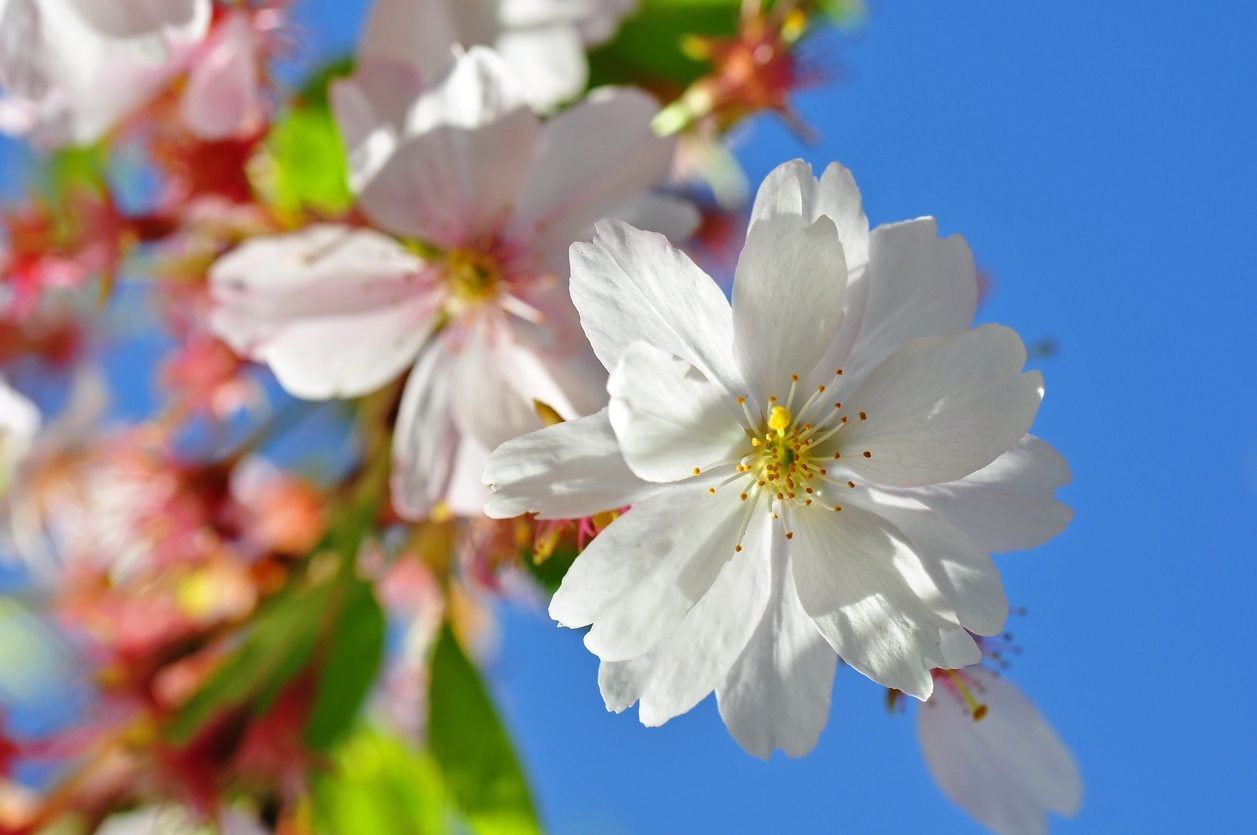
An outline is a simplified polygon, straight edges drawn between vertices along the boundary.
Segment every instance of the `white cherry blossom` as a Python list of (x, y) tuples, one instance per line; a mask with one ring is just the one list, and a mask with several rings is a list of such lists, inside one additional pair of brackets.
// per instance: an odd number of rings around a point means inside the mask
[(959, 237), (939, 238), (932, 218), (868, 229), (858, 190), (847, 170), (832, 164), (819, 181), (798, 161), (774, 170), (758, 193), (730, 304), (711, 279), (661, 237), (612, 220), (599, 225), (593, 243), (573, 245), (571, 292), (585, 331), (610, 376), (608, 409), (507, 442), (493, 454), (483, 477), (495, 490), (485, 510), (496, 518), (536, 511), (542, 518), (578, 517), (632, 505), (576, 559), (551, 603), (550, 614), (564, 627), (591, 627), (584, 642), (602, 661), (599, 681), (608, 709), (619, 711), (639, 701), (641, 722), (655, 726), (689, 710), (714, 689), (726, 724), (746, 750), (765, 757), (776, 747), (796, 756), (810, 751), (826, 721), (837, 657), (880, 683), (926, 700), (933, 690), (932, 669), (972, 665), (981, 654), (970, 634), (994, 635), (1004, 623), (1008, 607), (988, 549), (1034, 545), (1061, 530), (1069, 515), (1051, 494), (1069, 475), (1052, 449), (1026, 434), (1043, 395), (1040, 374), (1022, 371), (1025, 349), (1011, 329), (990, 325), (971, 329), (978, 288), (969, 248)]
[(210, 29), (212, 0), (125, 0), (106, 4), (95, 0), (0, 0), (0, 84), (6, 93), (0, 101), (0, 131), (27, 136), (43, 147), (91, 143), (102, 136), (130, 112), (147, 101), (184, 67)]
[[(393, 498), (407, 516), (424, 517), (441, 501), (456, 513), (479, 514), (486, 495), (479, 476), (490, 449), (503, 441), (542, 426), (534, 405), (539, 400), (567, 418), (591, 413), (605, 402), (604, 373), (582, 338), (566, 287), (566, 249), (604, 215), (627, 217), (682, 233), (695, 221), (689, 207), (648, 193), (668, 172), (674, 144), (652, 134), (649, 124), (658, 107), (647, 95), (628, 89), (603, 89), (544, 123), (525, 105), (506, 65), (491, 51), (477, 46), (464, 55), (442, 83), (400, 110), (420, 115), (396, 126), (395, 143), (386, 155), (351, 158), (362, 211), (378, 230), (322, 224), (288, 236), (252, 240), (216, 264), (210, 277), (217, 304), (212, 326), (235, 350), (269, 365), (288, 392), (309, 399), (362, 396), (410, 371), (395, 428)], [(337, 109), (346, 136), (366, 136), (394, 102), (370, 98), (370, 87), (358, 87)]]
[(368, 19), (359, 52), (363, 62), (387, 62), (408, 68), (430, 84), (449, 70), (451, 46), (488, 45), (501, 55), (531, 107), (544, 111), (581, 94), (589, 78), (585, 48), (611, 37), (620, 20), (634, 8), (637, 0), (376, 0)]
[(931, 699), (920, 707), (917, 714), (917, 734), (928, 768), (945, 795), (990, 830), (1003, 835), (1047, 835), (1047, 813), (1069, 816), (1076, 814), (1082, 802), (1083, 783), (1074, 759), (1053, 728), (1018, 688), (981, 665), (947, 673)]

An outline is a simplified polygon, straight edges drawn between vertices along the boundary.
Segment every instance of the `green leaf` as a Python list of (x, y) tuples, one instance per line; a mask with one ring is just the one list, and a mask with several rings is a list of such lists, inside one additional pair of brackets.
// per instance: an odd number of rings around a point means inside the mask
[(432, 759), (413, 751), (397, 738), (366, 728), (357, 731), (335, 750), (331, 768), (316, 773), (313, 780), (315, 831), (331, 833), (378, 833), (382, 835), (425, 835), (454, 831), (445, 811), (446, 804), (439, 771)]
[(108, 153), (103, 142), (88, 146), (70, 147), (59, 150), (49, 158), (46, 171), (47, 192), (54, 201), (59, 201), (75, 190), (88, 190), (99, 193), (107, 191), (106, 176)]
[(250, 704), (254, 713), (262, 713), (269, 708), (282, 690), (308, 663), (315, 647), (328, 599), (328, 586), (281, 595), (269, 602), (256, 618), (251, 631), (240, 646), (173, 718), (167, 728), (167, 735), (177, 744), (185, 743), (220, 711)]
[(692, 59), (683, 52), (682, 43), (685, 35), (728, 36), (737, 31), (742, 0), (643, 0), (637, 14), (625, 21), (612, 41), (591, 53), (591, 86), (610, 84), (636, 84), (674, 95), (702, 76), (708, 69), (706, 63)]
[(332, 81), (347, 71), (349, 62), (341, 60), (324, 67), (307, 82), (298, 96), (274, 124), (266, 143), (269, 164), (258, 168), (261, 173), (255, 176), (255, 185), (281, 213), (294, 214), (309, 210), (324, 215), (338, 215), (348, 210), (354, 202), (349, 188), (346, 152), (328, 100), (328, 90)]
[(327, 750), (350, 730), (379, 672), (385, 649), (387, 626), (386, 617), (369, 584), (355, 577), (345, 591), (337, 624), (332, 635), (330, 648), (320, 678), (314, 704), (306, 727), (305, 738), (308, 745), (319, 750)]
[(433, 654), (428, 731), (430, 749), (441, 770), (445, 785), (454, 802), (476, 832), (486, 835), (519, 835), (542, 832), (525, 775), (508, 735), (479, 672), (462, 651), (448, 623), (442, 629)]
[(526, 571), (543, 589), (552, 594), (557, 591), (565, 575), (578, 555), (577, 549), (566, 547), (557, 548), (550, 557), (540, 563), (536, 562), (532, 550), (527, 550), (521, 554), (520, 559)]

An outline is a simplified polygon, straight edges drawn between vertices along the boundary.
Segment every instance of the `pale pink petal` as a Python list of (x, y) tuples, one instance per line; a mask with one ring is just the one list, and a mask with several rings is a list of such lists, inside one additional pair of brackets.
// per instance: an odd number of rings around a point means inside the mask
[(259, 74), (258, 36), (249, 14), (241, 9), (230, 13), (216, 28), (209, 48), (197, 61), (190, 72), (181, 102), (182, 117), (193, 133), (207, 140), (217, 140), (232, 137), (246, 137), (259, 131), (265, 122)]
[(564, 250), (570, 242), (584, 235), (596, 221), (609, 215), (610, 210), (663, 181), (670, 169), (675, 140), (657, 137), (649, 125), (659, 106), (649, 95), (629, 88), (604, 88), (595, 92), (546, 122), (538, 138), (535, 160), (519, 196), (515, 216), (508, 231), (512, 237), (536, 240), (537, 249), (558, 248)]
[(289, 393), (309, 399), (356, 396), (372, 391), (398, 376), (413, 362), (434, 323), (437, 311), (420, 261), (393, 240), (370, 231), (333, 226), (315, 226), (289, 236), (254, 239), (220, 259), (211, 270), (210, 281), (216, 306), (212, 316), (213, 331), (237, 352), (269, 365)]
[(1083, 785), (1077, 766), (1067, 747), (1033, 704), (1014, 685), (984, 669), (975, 667), (963, 671), (975, 698), (988, 708), (981, 720), (975, 722), (958, 697), (942, 686), (918, 711), (917, 730), (924, 758), (938, 786), (951, 800), (992, 831), (1012, 835), (1048, 832), (1047, 813), (1074, 816), (1082, 805)]

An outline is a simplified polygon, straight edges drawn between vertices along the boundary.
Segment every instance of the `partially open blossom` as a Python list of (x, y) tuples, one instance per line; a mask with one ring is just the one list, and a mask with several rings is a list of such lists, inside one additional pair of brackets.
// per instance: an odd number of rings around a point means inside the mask
[[(212, 326), (235, 350), (269, 365), (288, 392), (308, 399), (352, 397), (373, 391), (410, 370), (394, 432), (393, 502), (406, 517), (422, 518), (441, 502), (460, 515), (478, 513), (485, 495), (478, 476), (489, 449), (503, 441), (542, 425), (535, 406), (542, 402), (566, 418), (589, 413), (601, 406), (602, 371), (582, 339), (566, 290), (565, 248), (605, 214), (621, 215), (658, 228), (685, 228), (693, 218), (688, 207), (647, 192), (668, 171), (673, 144), (650, 133), (654, 102), (633, 90), (602, 90), (544, 124), (527, 108), (503, 63), (489, 50), (473, 48), (443, 83), (414, 103), (406, 138), (362, 184), (359, 206), (380, 231), (320, 224), (290, 236), (254, 239), (217, 262), (210, 276), (218, 306)], [(361, 116), (377, 110), (341, 108), (346, 134), (362, 134), (363, 125), (345, 125), (348, 110)]]
[(609, 38), (619, 22), (636, 4), (636, 0), (390, 0), (375, 0), (362, 42), (360, 56), (363, 61), (384, 61), (408, 68), (430, 84), (442, 77), (451, 65), (451, 47), (491, 46), (502, 58), (519, 84), (520, 93), (532, 108), (545, 111), (582, 93), (588, 80), (586, 46)]
[(877, 681), (926, 700), (933, 690), (932, 669), (963, 667), (981, 656), (971, 636), (999, 633), (1008, 610), (999, 576), (987, 552), (1036, 544), (1059, 531), (1069, 516), (1051, 496), (1068, 475), (1050, 447), (1026, 435), (1042, 396), (1041, 376), (1021, 371), (1026, 351), (1013, 331), (993, 325), (970, 330), (977, 290), (972, 259), (963, 239), (938, 237), (932, 218), (869, 229), (851, 174), (833, 164), (819, 181), (799, 162), (782, 165), (759, 191), (729, 304), (713, 282), (664, 239), (617, 222), (600, 223), (594, 242), (572, 247), (572, 295), (594, 350), (610, 372), (608, 409), (516, 439), (493, 453), (484, 477), (495, 489), (486, 511), (497, 518), (537, 511), (543, 518), (574, 517), (631, 504), (576, 560), (550, 605), (551, 616), (569, 628), (593, 625), (584, 642), (603, 662), (599, 680), (609, 708), (619, 711), (640, 700), (642, 722), (654, 726), (690, 709), (714, 688), (726, 724), (746, 749), (765, 757), (777, 746), (794, 755), (810, 750), (825, 722), (836, 657)]
[(932, 697), (917, 710), (917, 732), (924, 757), (934, 779), (949, 798), (990, 830), (1003, 835), (1047, 835), (1047, 813), (1069, 816), (1076, 814), (1082, 802), (1083, 784), (1072, 755), (1042, 715), (1017, 687), (986, 667), (976, 666), (940, 673), (942, 681)]

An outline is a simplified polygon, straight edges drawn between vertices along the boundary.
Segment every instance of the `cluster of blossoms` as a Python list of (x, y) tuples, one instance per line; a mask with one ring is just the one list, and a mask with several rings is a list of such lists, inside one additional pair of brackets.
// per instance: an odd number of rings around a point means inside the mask
[[(585, 632), (607, 708), (659, 726), (714, 694), (727, 729), (750, 754), (804, 756), (818, 743), (840, 661), (886, 689), (895, 710), (915, 698), (923, 757), (945, 793), (993, 831), (1034, 832), (1080, 805), (1082, 786), (1072, 757), (1040, 714), (1002, 675), (1009, 608), (991, 553), (1032, 548), (1060, 533), (1071, 515), (1054, 495), (1070, 478), (1062, 457), (1029, 432), (1044, 390), (1013, 330), (974, 323), (980, 287), (969, 247), (927, 218), (870, 228), (853, 175), (835, 162), (818, 179), (802, 161), (778, 166), (751, 200), (727, 145), (730, 132), (758, 113), (774, 112), (805, 133), (789, 96), (826, 76), (806, 48), (818, 28), (853, 11), (841, 2), (715, 2), (683, 32), (673, 3), (618, 0), (374, 0), (352, 61), (336, 61), (291, 96), (281, 79), (302, 38), (283, 0), (0, 0), (0, 128), (46, 154), (47, 183), (24, 205), (5, 211), (0, 290), (0, 528), (7, 595), (0, 607), (0, 833), (309, 832), (539, 829), (527, 786), (474, 665), (493, 645), (492, 601), (506, 596), (530, 605), (548, 593), (553, 620)], [(695, 262), (732, 268), (732, 298)]]

